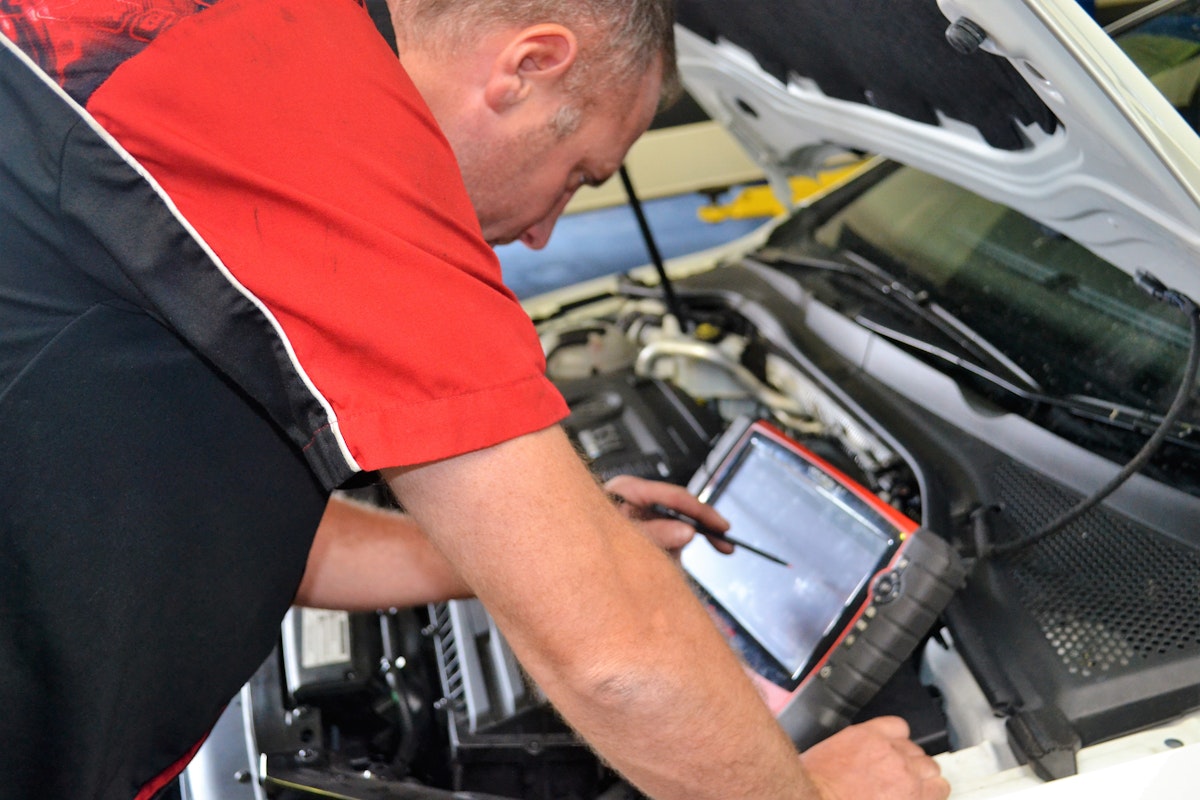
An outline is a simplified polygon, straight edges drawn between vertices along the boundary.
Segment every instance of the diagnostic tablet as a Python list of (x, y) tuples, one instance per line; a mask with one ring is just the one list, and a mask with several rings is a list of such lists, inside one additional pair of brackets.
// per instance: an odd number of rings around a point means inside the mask
[(731, 522), (730, 534), (791, 563), (785, 567), (742, 548), (729, 557), (696, 540), (683, 549), (682, 562), (731, 645), (739, 652), (773, 712), (799, 747), (807, 747), (843, 727), (889, 678), (925, 636), (966, 575), (960, 560), (946, 542), (925, 529), (764, 421), (743, 421), (727, 431), (688, 488)]

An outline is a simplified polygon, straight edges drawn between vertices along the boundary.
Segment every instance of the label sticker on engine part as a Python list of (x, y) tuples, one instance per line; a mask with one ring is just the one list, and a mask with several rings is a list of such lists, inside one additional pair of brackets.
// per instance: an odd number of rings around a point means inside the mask
[(303, 608), (301, 620), (301, 640), (302, 644), (301, 667), (305, 669), (311, 669), (350, 661), (350, 642), (349, 613), (342, 611)]

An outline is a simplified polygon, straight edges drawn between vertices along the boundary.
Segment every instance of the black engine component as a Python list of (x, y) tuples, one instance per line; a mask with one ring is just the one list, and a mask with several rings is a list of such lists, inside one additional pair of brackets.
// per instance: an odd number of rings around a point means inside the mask
[(629, 371), (615, 374), (576, 379), (557, 384), (572, 410), (564, 427), (597, 476), (604, 480), (623, 474), (684, 484), (704, 461), (714, 440), (724, 430), (724, 423), (714, 411), (699, 404), (673, 386), (660, 380), (639, 377)]

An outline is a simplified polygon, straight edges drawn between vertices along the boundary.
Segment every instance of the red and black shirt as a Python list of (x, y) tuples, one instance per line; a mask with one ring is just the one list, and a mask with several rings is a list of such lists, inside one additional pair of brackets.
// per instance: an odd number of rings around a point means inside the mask
[(326, 493), (359, 472), (455, 456), (548, 426), (565, 414), (565, 403), (544, 376), (539, 341), (483, 240), (449, 145), (413, 85), (363, 8), (353, 0), (0, 0), (0, 420), (0, 775), (0, 795), (105, 800), (152, 797), (179, 769), (225, 703), (269, 653), (298, 581)]
[[(94, 203), (119, 206), (124, 220), (115, 231), (111, 212), (93, 223), (114, 251), (136, 250), (111, 280), (132, 283), (146, 304), (262, 402), (303, 448), (322, 482), (335, 487), (357, 471), (425, 462), (481, 448), (553, 423), (566, 412), (561, 399), (543, 375), (544, 362), (532, 325), (502, 281), (496, 257), (484, 242), (448, 144), (402, 67), (366, 14), (353, 0), (0, 0), (0, 30), (103, 140), (141, 182), (135, 186), (97, 180)], [(161, 238), (141, 229), (163, 223), (149, 205), (168, 210), (175, 226), (194, 242), (185, 259), (169, 242), (163, 252), (151, 252)]]

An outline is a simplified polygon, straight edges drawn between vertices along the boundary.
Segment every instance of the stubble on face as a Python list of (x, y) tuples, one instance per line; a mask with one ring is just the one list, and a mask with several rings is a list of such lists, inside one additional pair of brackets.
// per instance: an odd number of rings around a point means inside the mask
[[(471, 138), (456, 148), (463, 177), (486, 241), (494, 246), (515, 241), (532, 226), (544, 220), (562, 202), (564, 193), (579, 188), (579, 182), (605, 178), (620, 165), (630, 145), (648, 126), (657, 105), (660, 83), (657, 74), (647, 74), (639, 86), (597, 97), (579, 92), (568, 96), (553, 114), (524, 130), (501, 139)], [(577, 166), (572, 159), (585, 159), (591, 167), (586, 174), (574, 174)], [(610, 123), (611, 132), (604, 129), (604, 122)]]
[(552, 122), (502, 139), (477, 137), (465, 142), (458, 153), (463, 180), (480, 224), (485, 239), (489, 245), (495, 246), (515, 241), (534, 220), (528, 220), (531, 202), (537, 202), (536, 198), (529, 197), (522, 189), (528, 179), (544, 166), (547, 157), (562, 140)]

